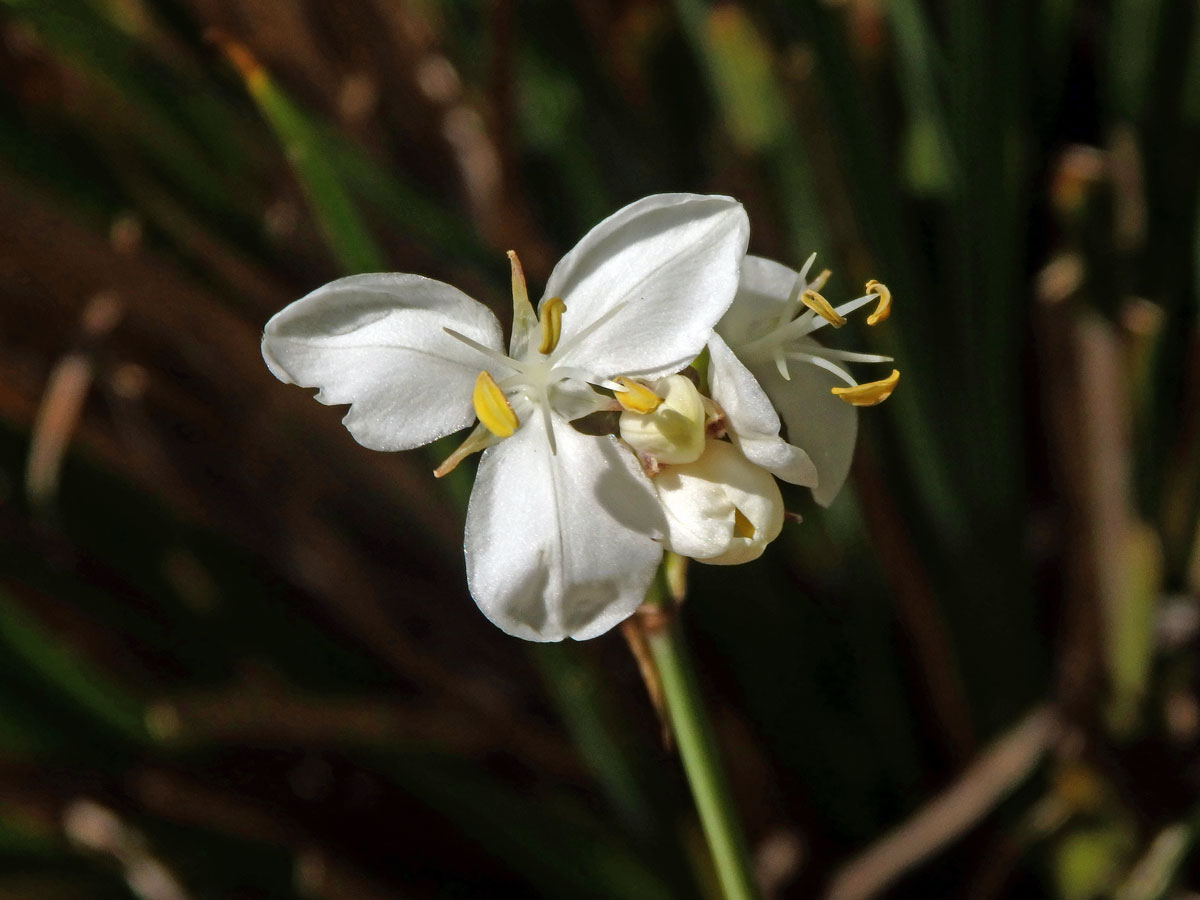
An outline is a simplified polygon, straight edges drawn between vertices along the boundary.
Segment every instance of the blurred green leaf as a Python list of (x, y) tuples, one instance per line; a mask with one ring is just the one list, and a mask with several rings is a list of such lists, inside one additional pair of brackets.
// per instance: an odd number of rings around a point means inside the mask
[[(50, 3), (3, 0), (15, 15), (36, 27), (37, 33), (73, 68), (80, 68), (88, 88), (78, 97), (74, 112), (87, 126), (93, 140), (104, 146), (119, 147), (133, 143), (151, 165), (165, 172), (190, 192), (192, 203), (242, 207), (247, 200), (214, 164), (208, 148), (222, 148), (226, 161), (234, 151), (226, 144), (237, 131), (234, 117), (217, 103), (196, 97), (180, 104), (178, 95), (204, 94), (192, 79), (160, 65), (87, 0), (66, 0)], [(191, 130), (194, 123), (185, 121), (185, 113), (196, 112), (207, 127), (202, 141)]]
[(1188, 61), (1185, 78), (1183, 100), (1183, 119), (1194, 127), (1200, 127), (1200, 15), (1194, 21), (1189, 51), (1187, 55)]
[(144, 705), (117, 686), (88, 663), (72, 648), (58, 640), (18, 608), (10, 597), (0, 593), (0, 647), (11, 665), (20, 665), (34, 678), (42, 689), (48, 689), (61, 702), (65, 702), (113, 735), (138, 744), (149, 740), (144, 721)]
[(956, 165), (945, 122), (944, 105), (940, 97), (940, 83), (944, 78), (944, 63), (920, 0), (893, 0), (885, 5), (897, 46), (899, 82), (909, 109), (909, 119), (904, 140), (904, 159), (909, 185), (916, 194), (945, 195), (957, 179)]
[(1057, 885), (1057, 896), (1062, 900), (1089, 900), (1107, 893), (1119, 877), (1132, 849), (1134, 835), (1128, 827), (1117, 823), (1105, 823), (1070, 831), (1060, 839), (1055, 852), (1055, 878)]
[(792, 119), (777, 78), (775, 54), (750, 17), (736, 4), (709, 5), (705, 0), (676, 0), (675, 5), (693, 50), (701, 62), (731, 142), (742, 153), (759, 156), (767, 162), (779, 192), (778, 202), (789, 228), (798, 262), (813, 252), (827, 254), (828, 237), (821, 225), (822, 217), (815, 190), (812, 166), (804, 142), (803, 131)]
[(219, 38), (221, 45), (241, 77), (248, 91), (274, 132), (310, 204), (312, 211), (335, 258), (347, 274), (384, 271), (387, 267), (382, 253), (326, 156), (326, 144), (321, 140), (318, 126), (275, 83), (246, 47), (227, 38)]
[(744, 152), (762, 153), (773, 147), (781, 138), (786, 116), (772, 69), (773, 61), (770, 49), (741, 7), (730, 4), (712, 8), (704, 18), (702, 44), (719, 105), (725, 118), (726, 130), (735, 146)]
[(1145, 693), (1155, 650), (1154, 631), (1162, 585), (1162, 553), (1157, 535), (1147, 526), (1135, 525), (1124, 535), (1124, 546), (1110, 548), (1121, 560), (1120, 570), (1124, 577), (1116, 592), (1117, 604), (1107, 631), (1107, 652), (1111, 693), (1109, 714), (1111, 726), (1119, 733), (1128, 734), (1136, 725)]
[(631, 833), (643, 839), (652, 835), (658, 827), (659, 817), (645, 791), (627, 744), (623, 745), (615, 698), (607, 691), (595, 668), (579, 649), (561, 644), (544, 644), (531, 648), (530, 655), (541, 672), (544, 683), (575, 743), (625, 827)]
[(1112, 98), (1115, 110), (1120, 117), (1136, 119), (1145, 106), (1153, 72), (1154, 58), (1163, 0), (1114, 0), (1111, 12), (1111, 34), (1114, 44), (1109, 55)]

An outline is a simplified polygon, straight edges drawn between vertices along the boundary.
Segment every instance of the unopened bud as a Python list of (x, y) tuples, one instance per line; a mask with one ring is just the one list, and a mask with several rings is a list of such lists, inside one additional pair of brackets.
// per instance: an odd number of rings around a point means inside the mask
[(781, 531), (785, 514), (781, 494), (774, 478), (768, 471), (750, 462), (729, 442), (709, 440), (702, 456), (693, 463), (666, 468), (653, 482), (669, 526), (666, 543), (673, 552), (692, 557), (701, 563), (723, 565), (739, 564), (758, 558)]
[(650, 412), (643, 413), (627, 410), (620, 415), (620, 431), (622, 439), (641, 455), (651, 457), (663, 464), (672, 465), (694, 462), (703, 454), (705, 439), (705, 409), (701, 395), (691, 380), (681, 375), (672, 375), (658, 382), (654, 387), (654, 393), (663, 398), (662, 402)]

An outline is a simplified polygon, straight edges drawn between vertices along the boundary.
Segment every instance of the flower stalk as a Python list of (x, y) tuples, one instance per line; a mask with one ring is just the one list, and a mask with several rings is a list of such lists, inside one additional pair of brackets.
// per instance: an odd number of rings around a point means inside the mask
[(680, 621), (674, 613), (679, 601), (653, 589), (646, 603), (655, 613), (643, 619), (646, 640), (660, 680), (667, 718), (689, 783), (725, 900), (758, 900), (747, 844), (721, 763), (715, 736), (704, 705), (696, 672)]

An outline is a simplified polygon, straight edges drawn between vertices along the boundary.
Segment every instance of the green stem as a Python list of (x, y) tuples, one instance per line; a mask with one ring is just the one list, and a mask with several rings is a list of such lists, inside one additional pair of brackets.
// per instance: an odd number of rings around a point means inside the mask
[[(678, 618), (668, 614), (668, 620), (646, 629), (646, 638), (661, 680), (667, 715), (693, 795), (725, 900), (757, 900), (758, 894), (751, 871), (746, 843), (722, 767), (713, 731), (703, 705), (696, 674)], [(661, 603), (662, 611), (669, 612), (670, 600)]]

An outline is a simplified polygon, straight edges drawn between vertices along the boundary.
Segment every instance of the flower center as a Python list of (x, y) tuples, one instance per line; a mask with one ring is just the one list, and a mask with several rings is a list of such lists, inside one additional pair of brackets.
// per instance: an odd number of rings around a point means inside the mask
[(542, 303), (539, 317), (530, 303), (523, 269), (516, 253), (509, 250), (514, 311), (512, 337), (508, 354), (484, 345), (451, 328), (443, 328), (447, 334), (476, 351), (488, 362), (477, 378), (472, 396), (473, 407), (480, 424), (476, 430), (434, 473), (440, 477), (453, 469), (461, 459), (513, 434), (529, 416), (540, 412), (551, 451), (555, 453), (557, 448), (551, 412), (555, 410), (572, 419), (571, 411), (579, 409), (578, 390), (589, 391), (592, 383), (612, 388), (617, 385), (581, 368), (555, 363), (611, 319), (628, 301), (617, 303), (596, 319), (562, 341), (562, 318), (567, 308), (561, 297), (550, 297)]

